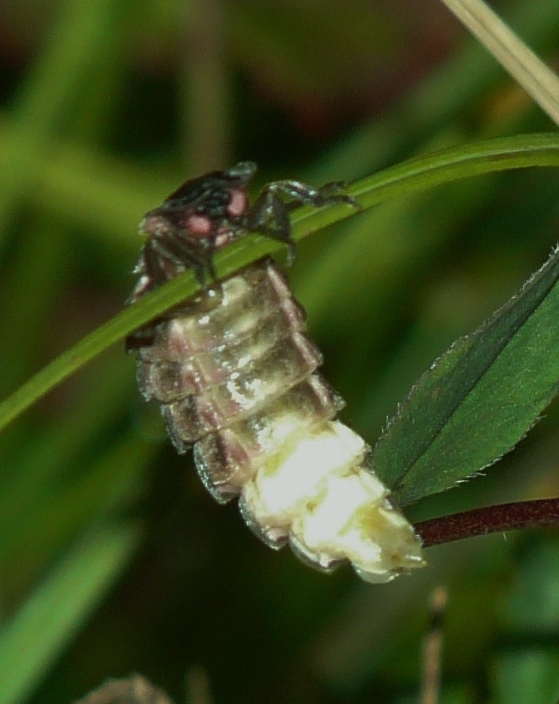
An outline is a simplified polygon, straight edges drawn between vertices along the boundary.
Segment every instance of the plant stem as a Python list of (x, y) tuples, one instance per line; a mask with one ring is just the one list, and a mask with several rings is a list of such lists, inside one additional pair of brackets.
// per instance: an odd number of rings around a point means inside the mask
[(424, 521), (415, 525), (416, 530), (422, 538), (426, 547), (471, 537), (498, 532), (529, 528), (559, 525), (559, 498), (555, 498), (513, 503), (491, 506), (441, 517)]

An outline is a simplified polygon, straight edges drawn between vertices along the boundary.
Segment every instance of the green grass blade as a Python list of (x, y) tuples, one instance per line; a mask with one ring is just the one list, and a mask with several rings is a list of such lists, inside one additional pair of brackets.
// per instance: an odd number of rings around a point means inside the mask
[[(310, 171), (312, 179), (320, 182), (324, 173), (328, 179), (332, 174), (343, 173), (345, 178), (356, 178), (394, 160), (396, 154), (403, 154), (432, 139), (460, 116), (468, 115), (472, 105), (477, 103), (482, 95), (488, 95), (502, 83), (502, 69), (488, 52), (476, 41), (466, 41), (460, 50), (443, 61), (421, 81), (418, 86), (379, 119), (371, 121), (344, 138), (338, 147), (328, 151)], [(521, 29), (523, 38), (531, 47), (553, 47), (556, 43), (557, 5), (555, 0), (534, 0), (530, 3), (510, 2), (507, 15), (511, 27)], [(509, 133), (510, 123), (503, 128)]]
[(123, 569), (139, 538), (139, 530), (137, 525), (110, 526), (91, 534), (84, 542), (79, 544), (36, 591), (11, 621), (0, 630), (0, 704), (15, 704), (24, 700), (33, 690), (88, 615)]
[[(464, 178), (509, 169), (542, 166), (559, 166), (559, 136), (551, 133), (496, 139), (450, 149), (413, 159), (352, 184), (347, 190), (365, 209), (394, 197), (419, 192), (431, 187)], [(193, 274), (188, 272), (143, 298), (135, 305), (116, 316), (61, 355), (23, 385), (0, 405), (0, 429), (58, 384), (109, 346), (130, 332), (192, 294), (197, 287)], [(229, 273), (280, 247), (280, 245), (262, 237), (243, 239), (216, 257), (220, 274)], [(355, 210), (346, 204), (322, 209), (303, 208), (293, 216), (294, 237), (299, 239), (354, 214)]]
[(559, 387), (559, 284), (559, 249), (552, 256), (540, 271), (529, 279), (521, 291), (471, 335), (460, 339), (423, 375), (388, 426), (373, 452), (375, 471), (392, 488), (399, 501), (404, 504), (446, 489), (499, 459), (523, 437), (555, 395)]

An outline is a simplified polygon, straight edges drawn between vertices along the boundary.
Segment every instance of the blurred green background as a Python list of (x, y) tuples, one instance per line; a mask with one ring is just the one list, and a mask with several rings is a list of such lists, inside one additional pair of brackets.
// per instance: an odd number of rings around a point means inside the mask
[[(70, 703), (108, 678), (141, 672), (179, 701), (206, 702), (193, 684), (204, 671), (215, 704), (242, 702), (413, 702), (420, 687), (420, 645), (427, 625), (428, 595), (437, 584), (449, 588), (442, 702), (556, 702), (559, 695), (559, 534), (553, 530), (476, 539), (429, 550), (430, 569), (380, 588), (362, 584), (347, 568), (325, 577), (298, 563), (288, 551), (272, 553), (248, 533), (234, 506), (218, 507), (200, 486), (189, 457), (176, 456), (156, 411), (142, 403), (135, 388), (133, 360), (119, 347), (111, 349), (13, 423), (0, 437), (0, 702)], [(492, 136), (554, 128), (436, 0), (164, 0), (157, 2), (122, 0), (13, 0), (0, 3), (0, 384), (4, 398), (44, 364), (119, 311), (134, 282), (130, 272), (142, 242), (135, 231), (141, 216), (186, 178), (248, 158), (260, 164), (259, 184), (286, 176), (318, 183), (358, 178), (418, 153)], [(343, 416), (372, 443), (416, 377), (459, 335), (468, 332), (500, 305), (545, 258), (558, 237), (559, 187), (555, 170), (539, 169), (482, 177), (391, 202), (302, 241), (290, 278), (309, 315), (309, 328), (326, 355), (325, 374), (349, 402)], [(495, 502), (559, 495), (559, 417), (556, 404), (518, 450), (478, 480), (409, 508), (410, 518), (419, 519)], [(498, 2), (499, 10), (549, 63), (559, 65), (559, 6), (556, 0)]]

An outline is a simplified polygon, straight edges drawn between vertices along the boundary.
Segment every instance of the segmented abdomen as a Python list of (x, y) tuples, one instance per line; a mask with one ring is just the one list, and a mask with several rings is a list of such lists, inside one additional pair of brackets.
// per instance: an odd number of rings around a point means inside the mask
[(241, 513), (252, 530), (271, 547), (278, 548), (289, 542), (298, 555), (318, 568), (327, 570), (347, 559), (361, 576), (372, 582), (386, 582), (401, 572), (423, 565), (420, 542), (407, 520), (390, 502), (388, 490), (367, 466), (369, 448), (362, 439), (335, 418), (344, 401), (316, 371), (322, 361), (321, 354), (306, 334), (305, 313), (293, 297), (283, 273), (269, 257), (239, 271), (180, 305), (165, 319), (142, 328), (129, 338), (129, 347), (138, 353), (138, 380), (144, 398), (159, 401), (173, 442), (180, 453), (193, 448), (195, 464), (204, 484), (220, 503), (239, 496)]

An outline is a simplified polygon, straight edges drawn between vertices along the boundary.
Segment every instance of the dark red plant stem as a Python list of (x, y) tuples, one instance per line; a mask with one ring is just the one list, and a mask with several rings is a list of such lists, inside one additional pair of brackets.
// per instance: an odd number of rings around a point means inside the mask
[(422, 538), (425, 547), (461, 539), (498, 532), (502, 532), (524, 528), (529, 528), (555, 525), (559, 527), (559, 498), (511, 503), (491, 506), (423, 521), (415, 525), (416, 530)]

